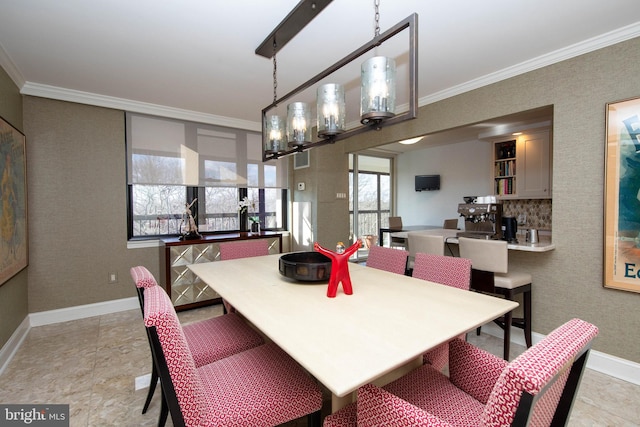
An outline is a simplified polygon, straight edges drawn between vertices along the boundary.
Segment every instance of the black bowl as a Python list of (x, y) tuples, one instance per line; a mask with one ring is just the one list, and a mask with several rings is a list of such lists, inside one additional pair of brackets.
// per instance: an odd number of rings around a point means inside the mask
[(476, 199), (477, 196), (464, 196), (463, 198), (464, 202), (469, 204), (470, 203), (474, 203)]
[(321, 253), (312, 251), (313, 252), (302, 252), (290, 253), (282, 255), (279, 260), (279, 271), (284, 276), (298, 281), (315, 282), (329, 280), (331, 269), (331, 259)]

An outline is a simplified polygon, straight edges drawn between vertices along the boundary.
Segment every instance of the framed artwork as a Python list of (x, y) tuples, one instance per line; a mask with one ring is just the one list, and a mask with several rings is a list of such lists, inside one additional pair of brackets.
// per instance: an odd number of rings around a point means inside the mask
[(25, 136), (3, 119), (0, 117), (0, 164), (1, 186), (0, 190), (1, 202), (0, 233), (0, 286), (23, 269), (28, 265), (27, 213), (26, 174)]
[(640, 97), (606, 104), (606, 145), (605, 168), (605, 194), (604, 287), (640, 292)]

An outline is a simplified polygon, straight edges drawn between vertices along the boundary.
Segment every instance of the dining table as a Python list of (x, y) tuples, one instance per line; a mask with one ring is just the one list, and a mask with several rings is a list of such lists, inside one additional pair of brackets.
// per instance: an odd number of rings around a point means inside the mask
[(353, 295), (344, 294), (341, 285), (335, 298), (327, 298), (327, 281), (297, 281), (284, 276), (279, 271), (279, 254), (196, 264), (188, 266), (202, 281), (212, 288), (270, 340), (279, 346), (331, 392), (333, 413), (353, 400), (359, 387), (371, 382), (382, 385), (422, 364), (422, 354), (462, 334), (472, 330), (514, 309), (519, 303), (495, 297), (459, 289), (349, 262), (348, 267), (353, 289)]

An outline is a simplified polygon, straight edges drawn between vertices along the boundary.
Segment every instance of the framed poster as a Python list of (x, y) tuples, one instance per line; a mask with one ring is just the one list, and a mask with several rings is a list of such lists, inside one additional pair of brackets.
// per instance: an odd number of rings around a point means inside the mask
[(0, 191), (1, 201), (0, 234), (0, 286), (27, 266), (28, 262), (26, 173), (25, 146), (25, 136), (3, 119), (0, 117), (0, 166), (1, 184)]
[(607, 104), (606, 109), (605, 196), (605, 220), (604, 259), (605, 269), (604, 286), (640, 293), (640, 97)]

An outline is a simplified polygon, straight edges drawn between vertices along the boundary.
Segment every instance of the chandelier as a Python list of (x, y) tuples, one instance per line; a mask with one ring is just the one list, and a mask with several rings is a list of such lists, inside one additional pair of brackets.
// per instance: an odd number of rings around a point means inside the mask
[[(256, 54), (273, 59), (273, 102), (262, 110), (263, 148), (263, 162), (341, 140), (355, 135), (412, 119), (417, 116), (417, 41), (417, 14), (413, 14), (381, 34), (379, 27), (379, 0), (374, 0), (375, 10), (375, 31), (373, 39), (282, 97), (277, 98), (277, 52), (329, 4), (332, 0), (302, 0), (271, 33), (256, 50)], [(294, 97), (405, 30), (409, 31), (408, 91), (409, 95), (408, 111), (401, 114), (396, 114), (396, 67), (394, 59), (382, 56), (374, 56), (361, 63), (360, 94), (360, 125), (347, 130), (345, 87), (339, 83), (327, 83), (318, 86), (316, 92), (315, 113), (312, 118), (311, 104), (297, 101), (288, 103), (285, 118), (274, 113), (277, 106)], [(316, 139), (311, 135), (315, 127)]]

